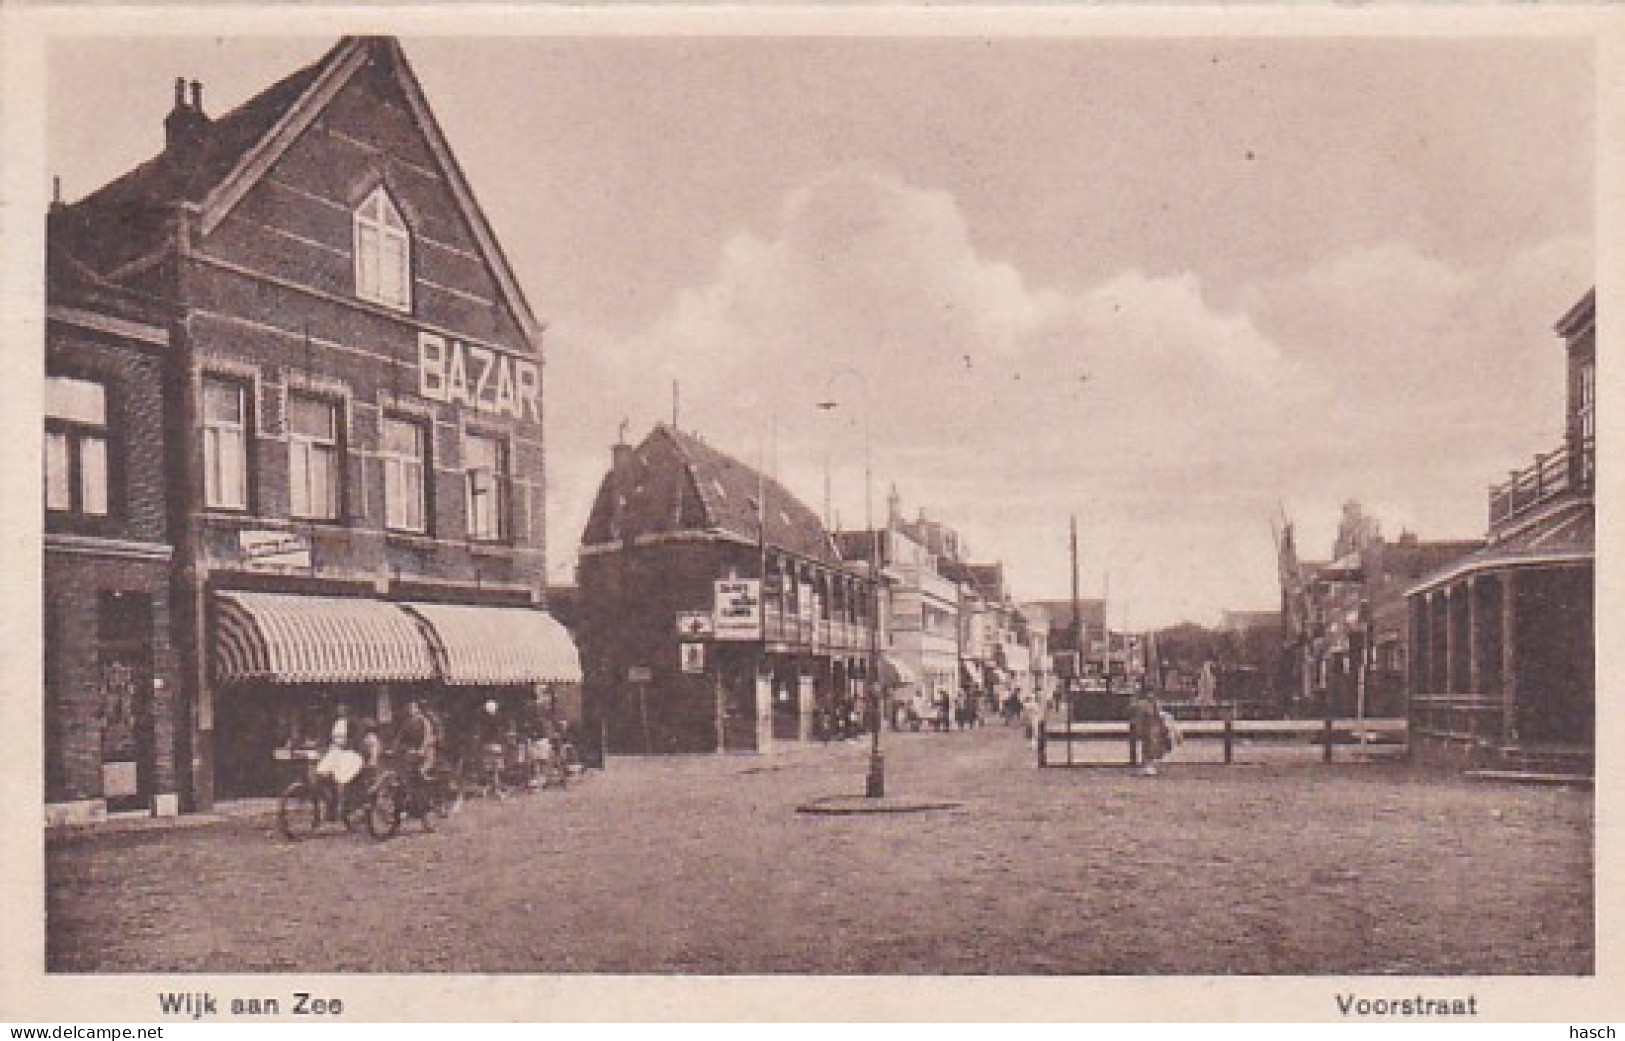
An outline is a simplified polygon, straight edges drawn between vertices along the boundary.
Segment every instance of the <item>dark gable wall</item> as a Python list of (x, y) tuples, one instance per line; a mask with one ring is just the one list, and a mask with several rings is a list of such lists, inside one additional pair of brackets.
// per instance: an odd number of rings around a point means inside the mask
[[(98, 668), (98, 604), (102, 591), (142, 591), (153, 598), (153, 676), (164, 679), (165, 687), (153, 696), (153, 790), (175, 792), (177, 709), (173, 699), (177, 666), (169, 637), (168, 562), (49, 551), (44, 555), (44, 666), (46, 693), (45, 732), (45, 796), (47, 803), (91, 799), (101, 796), (102, 730), (101, 680)], [(47, 533), (91, 534), (143, 543), (166, 543), (164, 437), (161, 409), (163, 362), (157, 350), (52, 321), (47, 326), (46, 373), (102, 381), (107, 389), (111, 516), (89, 525), (46, 514)]]
[[(212, 232), (196, 243), (180, 289), (191, 306), (190, 340), (206, 369), (248, 365), (258, 371), (254, 509), (268, 519), (287, 518), (287, 479), (282, 420), (287, 391), (306, 381), (317, 391), (334, 383), (348, 387), (346, 497), (349, 526), (316, 526), (317, 561), (335, 570), (465, 582), (511, 582), (541, 589), (544, 542), (542, 426), (418, 396), (418, 333), (421, 328), (492, 346), (541, 364), (506, 304), (391, 72), (372, 64), (353, 76), (313, 124)], [(433, 542), (384, 538), (383, 474), (375, 456), (381, 411), (398, 403), (409, 414), (434, 417)], [(360, 301), (354, 294), (351, 212), (382, 180), (413, 231), (414, 296), (410, 315)], [(513, 551), (467, 548), (460, 433), (466, 428), (511, 437)], [(217, 564), (231, 559), (237, 523), (222, 522), (209, 539)]]

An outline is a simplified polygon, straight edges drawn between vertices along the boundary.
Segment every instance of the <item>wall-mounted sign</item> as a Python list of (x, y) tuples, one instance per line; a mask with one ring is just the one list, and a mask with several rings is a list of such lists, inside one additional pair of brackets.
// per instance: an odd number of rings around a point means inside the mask
[(724, 579), (714, 582), (714, 631), (716, 639), (753, 640), (762, 638), (760, 583), (758, 579)]
[(686, 639), (701, 639), (708, 638), (714, 634), (715, 628), (713, 616), (710, 612), (700, 611), (679, 611), (676, 617), (676, 626), (679, 637)]
[(701, 643), (684, 642), (679, 645), (682, 672), (688, 674), (699, 674), (705, 672), (705, 645)]
[(418, 339), (419, 353), (419, 392), (423, 397), (442, 402), (469, 405), (478, 411), (541, 423), (540, 370), (534, 362), (485, 347), (448, 339), (432, 333), (420, 331)]
[(646, 666), (629, 666), (627, 672), (627, 678), (629, 682), (636, 683), (649, 683), (652, 679), (652, 670)]
[(311, 564), (311, 546), (308, 538), (300, 534), (287, 532), (246, 530), (238, 533), (238, 542), (242, 563), (254, 565), (310, 568)]

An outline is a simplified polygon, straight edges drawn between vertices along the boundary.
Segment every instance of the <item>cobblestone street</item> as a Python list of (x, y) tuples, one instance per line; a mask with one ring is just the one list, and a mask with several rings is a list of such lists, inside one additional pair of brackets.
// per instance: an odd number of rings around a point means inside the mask
[(1145, 974), (1581, 974), (1593, 971), (1590, 793), (1482, 785), (1399, 765), (1321, 764), (1313, 758), (1228, 767), (1174, 761), (1155, 779), (1116, 769), (1037, 770), (1018, 730), (994, 726), (971, 733), (886, 735), (888, 794), (955, 799), (959, 809), (905, 815), (807, 816), (794, 809), (810, 799), (862, 791), (866, 745), (798, 747), (780, 756), (617, 759), (568, 789), (470, 805), (430, 835), (411, 822), (389, 843), (334, 831), (300, 844), (278, 840), (267, 817), (125, 834), (52, 835), (48, 842), (48, 967), (55, 972), (236, 971)]

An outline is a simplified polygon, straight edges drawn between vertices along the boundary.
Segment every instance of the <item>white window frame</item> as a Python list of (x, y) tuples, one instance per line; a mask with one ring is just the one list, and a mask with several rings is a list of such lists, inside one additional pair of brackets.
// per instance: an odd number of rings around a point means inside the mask
[(410, 230), (386, 189), (380, 184), (353, 213), (353, 243), (356, 295), (360, 298), (398, 311), (410, 311), (412, 306), (412, 243)]
[[(385, 523), (387, 529), (421, 534), (427, 531), (428, 501), (426, 479), (428, 468), (428, 429), (425, 423), (410, 417), (385, 414), (381, 422), (379, 456), (383, 466), (385, 491)], [(391, 427), (410, 430), (416, 442), (416, 454), (391, 446)]]
[(46, 380), (45, 407), (44, 476), (45, 505), (48, 512), (102, 518), (109, 516), (111, 495), (108, 456), (107, 387), (100, 381), (53, 375)]
[[(289, 455), (289, 508), (291, 517), (302, 520), (337, 521), (340, 515), (343, 462), (340, 410), (336, 401), (319, 395), (291, 392), (288, 397), (286, 418)], [(295, 421), (296, 405), (309, 405), (324, 409), (329, 419), (327, 431), (320, 432), (297, 429)]]
[[(464, 447), (467, 527), (470, 540), (494, 542), (507, 539), (509, 531), (509, 492), (511, 465), (509, 446), (503, 438), (475, 431), (465, 431)], [(486, 443), (493, 447), (494, 466), (476, 466), (471, 463), (474, 443)]]
[[(199, 397), (203, 421), (205, 476), (205, 506), (211, 509), (246, 511), (248, 507), (248, 441), (249, 409), (246, 384), (229, 378), (204, 377)], [(211, 388), (229, 391), (237, 399), (237, 418), (233, 420), (209, 416), (209, 400)]]
[(1580, 388), (1578, 414), (1581, 435), (1584, 440), (1591, 441), (1595, 435), (1596, 370), (1594, 360), (1582, 364), (1580, 368)]

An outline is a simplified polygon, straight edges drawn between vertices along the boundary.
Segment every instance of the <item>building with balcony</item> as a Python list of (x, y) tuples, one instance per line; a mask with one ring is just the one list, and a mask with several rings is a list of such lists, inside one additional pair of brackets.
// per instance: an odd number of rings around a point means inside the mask
[(1588, 760), (1594, 747), (1595, 423), (1596, 395), (1595, 294), (1593, 289), (1557, 322), (1555, 330), (1565, 343), (1567, 378), (1564, 442), (1488, 488), (1488, 533), (1482, 549), (1429, 574), (1407, 590), (1408, 620), (1414, 652), (1410, 672), (1412, 730), (1425, 745), (1463, 748), (1482, 757), (1512, 759), (1549, 754)]
[(865, 568), (849, 567), (815, 513), (772, 478), (687, 433), (661, 423), (638, 445), (617, 444), (583, 534), (578, 569), (577, 632), (582, 652), (588, 728), (602, 730), (610, 752), (767, 751), (775, 742), (813, 738), (817, 718), (855, 704), (867, 687), (884, 635), (875, 629), (874, 588)]
[[(317, 60), (217, 118), (206, 114), (201, 84), (177, 82), (161, 154), (73, 204), (53, 207), (48, 227), (54, 267), (98, 291), (157, 302), (162, 333), (103, 320), (159, 366), (100, 397), (76, 383), (59, 387), (67, 473), (68, 513), (94, 513), (86, 492), (97, 415), (140, 419), (117, 450), (125, 558), (171, 569), (163, 584), (147, 574), (108, 615), (119, 661), (152, 689), (131, 695), (155, 706), (146, 728), (152, 792), (174, 788), (187, 808), (208, 809), (216, 798), (273, 793), (340, 704), (389, 728), (407, 700), (427, 701), (447, 724), (441, 743), (449, 750), (480, 702), (493, 698), (513, 712), (554, 683), (580, 679), (573, 644), (544, 609), (545, 557), (541, 330), (397, 40), (347, 36)], [(52, 677), (54, 696), (84, 705), (96, 695), (60, 689), (99, 681), (67, 660), (86, 613), (102, 610), (86, 586), (48, 620), (48, 656), (65, 660)], [(51, 372), (82, 382), (96, 374), (54, 346)], [(63, 740), (77, 749), (90, 740), (65, 718)]]

